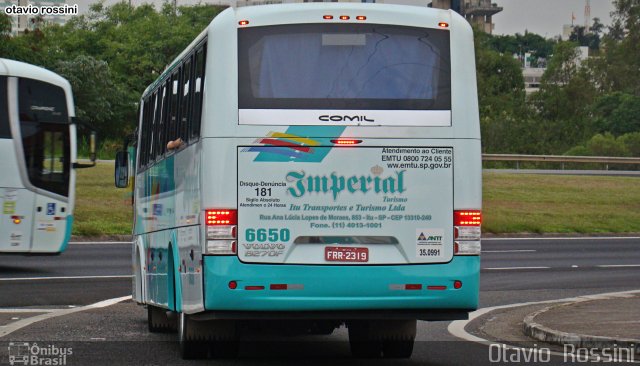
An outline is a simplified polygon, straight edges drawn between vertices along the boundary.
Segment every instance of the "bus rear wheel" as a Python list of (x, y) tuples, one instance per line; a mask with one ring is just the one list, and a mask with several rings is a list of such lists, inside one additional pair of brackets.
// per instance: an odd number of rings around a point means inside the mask
[(417, 320), (359, 320), (348, 323), (350, 348), (353, 356), (361, 358), (377, 358), (381, 357), (390, 358), (410, 358), (412, 353), (416, 334)]
[(148, 328), (150, 332), (155, 333), (162, 333), (173, 332), (177, 330), (177, 318), (169, 316), (168, 311), (162, 308), (150, 305), (147, 306), (148, 324)]
[(210, 355), (213, 358), (232, 358), (237, 356), (239, 345), (237, 335), (236, 322), (229, 320), (219, 320), (197, 321), (192, 319), (190, 315), (181, 313), (179, 324), (179, 338), (181, 355), (185, 359), (192, 359), (205, 358)]
[(180, 352), (183, 359), (197, 359), (206, 358), (208, 353), (207, 344), (200, 336), (197, 331), (197, 327), (195, 323), (188, 314), (180, 313), (178, 329)]

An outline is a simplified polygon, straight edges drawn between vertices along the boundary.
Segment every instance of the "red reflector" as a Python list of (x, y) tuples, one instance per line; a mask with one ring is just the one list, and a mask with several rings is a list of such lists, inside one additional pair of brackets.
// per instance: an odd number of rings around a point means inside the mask
[(454, 288), (456, 289), (460, 289), (462, 286), (462, 282), (458, 280), (454, 281)]
[(205, 211), (205, 221), (206, 225), (237, 225), (237, 210), (233, 209), (209, 209)]
[[(459, 251), (459, 245), (456, 241), (454, 244), (454, 254), (457, 254)], [(457, 238), (457, 231), (455, 237)]]
[(333, 143), (339, 145), (352, 145), (359, 144), (363, 141), (362, 140), (350, 139), (335, 139), (333, 140), (329, 140)]
[(242, 20), (238, 22), (239, 25), (244, 26), (248, 25), (249, 23), (249, 21), (247, 20)]
[(443, 28), (445, 28), (449, 27), (449, 24), (445, 22), (439, 22), (438, 25), (439, 26)]
[(360, 21), (363, 21), (367, 19), (366, 16), (356, 16), (356, 19)]
[(351, 17), (346, 15), (342, 15), (338, 18), (340, 18), (340, 20), (349, 20), (350, 18)]
[(427, 289), (430, 290), (446, 290), (446, 286), (427, 286)]
[(454, 226), (480, 226), (482, 221), (482, 216), (480, 210), (460, 210), (458, 211), (454, 211)]
[(237, 282), (235, 281), (231, 281), (228, 283), (228, 287), (231, 289), (236, 289), (237, 287)]
[(323, 19), (328, 20), (332, 20), (334, 17), (331, 15), (325, 15), (324, 14)]
[(264, 286), (245, 286), (245, 290), (264, 290)]
[(287, 290), (287, 284), (271, 284), (270, 286), (270, 290)]
[(405, 286), (405, 290), (420, 290), (422, 289), (422, 285), (420, 284), (406, 284)]

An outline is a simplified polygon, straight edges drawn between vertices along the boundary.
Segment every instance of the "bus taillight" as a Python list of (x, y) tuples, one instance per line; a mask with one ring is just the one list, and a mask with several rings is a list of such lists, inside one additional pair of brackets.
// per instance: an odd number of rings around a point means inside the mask
[(458, 210), (454, 212), (454, 226), (480, 226), (482, 219), (481, 211), (477, 210)]
[(481, 249), (481, 231), (482, 215), (480, 210), (456, 210), (454, 213), (454, 255), (480, 255)]
[(223, 209), (210, 209), (205, 211), (205, 220), (207, 226), (216, 225), (237, 225), (237, 210)]
[(353, 145), (362, 143), (362, 140), (352, 139), (334, 139), (329, 141), (337, 145)]
[(222, 255), (233, 255), (237, 253), (237, 210), (233, 209), (209, 209), (205, 211), (206, 243), (205, 254)]

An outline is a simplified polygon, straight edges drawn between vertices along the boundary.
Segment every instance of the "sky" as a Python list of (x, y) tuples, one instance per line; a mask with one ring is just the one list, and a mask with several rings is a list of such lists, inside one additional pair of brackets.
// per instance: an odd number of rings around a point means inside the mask
[[(551, 38), (561, 34), (563, 24), (571, 24), (572, 12), (575, 16), (575, 24), (584, 25), (584, 11), (586, 0), (491, 0), (503, 8), (503, 11), (494, 16), (493, 21), (495, 25), (494, 34), (508, 34), (523, 33), (527, 31), (538, 34), (546, 38)], [(591, 19), (598, 16), (605, 25), (611, 24), (610, 12), (614, 9), (612, 0), (591, 0)], [(98, 0), (67, 0), (67, 3), (72, 4), (78, 3), (81, 13), (87, 10), (89, 4)], [(213, 2), (213, 0), (177, 0), (178, 4), (191, 4), (200, 2), (204, 3)], [(152, 2), (160, 5), (164, 0), (131, 0), (135, 6), (145, 2)], [(105, 4), (112, 4), (120, 0), (106, 0)]]
[[(494, 29), (494, 34), (508, 34), (523, 33), (527, 31), (538, 34), (546, 38), (551, 38), (562, 33), (562, 24), (571, 24), (572, 12), (575, 16), (574, 25), (584, 25), (584, 13), (586, 0), (491, 0), (504, 10), (493, 17)], [(614, 10), (613, 1), (609, 0), (591, 0), (591, 19), (598, 17), (606, 26), (611, 24), (610, 12)]]

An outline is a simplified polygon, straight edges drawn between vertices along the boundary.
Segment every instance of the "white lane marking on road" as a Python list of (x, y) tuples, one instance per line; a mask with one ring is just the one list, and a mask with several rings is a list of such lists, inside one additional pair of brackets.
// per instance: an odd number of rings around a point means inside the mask
[(55, 280), (78, 279), (102, 279), (125, 278), (131, 278), (133, 275), (105, 275), (103, 276), (70, 276), (48, 277), (33, 277), (11, 278), (1, 278), (0, 281), (24, 281), (45, 280)]
[(640, 264), (621, 264), (617, 265), (598, 265), (595, 267), (606, 268), (615, 268), (634, 267), (640, 267)]
[[(590, 300), (605, 299), (611, 297), (628, 297), (640, 293), (640, 290), (606, 293), (590, 295), (561, 299), (532, 302), (519, 303), (483, 308), (477, 310), (469, 313), (469, 320), (457, 320), (450, 323), (447, 329), (450, 334), (456, 337), (464, 340), (489, 346), (497, 344), (507, 349), (530, 352), (532, 351), (537, 352), (537, 349), (519, 347), (510, 345), (481, 338), (467, 332), (465, 328), (472, 321), (492, 311), (497, 310), (519, 307), (532, 305), (571, 302), (583, 300)], [(550, 354), (558, 356), (566, 356), (560, 352), (551, 351)]]
[(532, 266), (530, 267), (493, 267), (483, 268), (483, 270), (520, 270), (539, 269), (549, 269), (552, 267), (538, 267)]
[(120, 245), (127, 244), (131, 245), (134, 241), (129, 242), (123, 241), (96, 241), (94, 242), (69, 242), (69, 245), (105, 245), (105, 244), (109, 245), (113, 244)]
[(103, 308), (131, 299), (131, 295), (122, 297), (104, 300), (96, 303), (80, 307), (68, 309), (63, 309), (39, 315), (8, 324), (0, 330), (0, 338), (4, 337), (18, 330), (40, 321), (71, 314), (82, 311)]
[(490, 238), (482, 238), (482, 241), (523, 241), (540, 240), (544, 241), (559, 240), (636, 240), (640, 239), (640, 237), (525, 237), (521, 238), (497, 237), (492, 237)]
[(54, 312), (58, 310), (59, 309), (37, 309), (29, 308), (25, 309), (15, 308), (0, 308), (0, 313), (5, 313), (9, 314), (14, 313), (45, 313)]
[(522, 250), (483, 250), (480, 252), (485, 253), (518, 253), (533, 252), (537, 252), (537, 250), (529, 249), (524, 249)]

